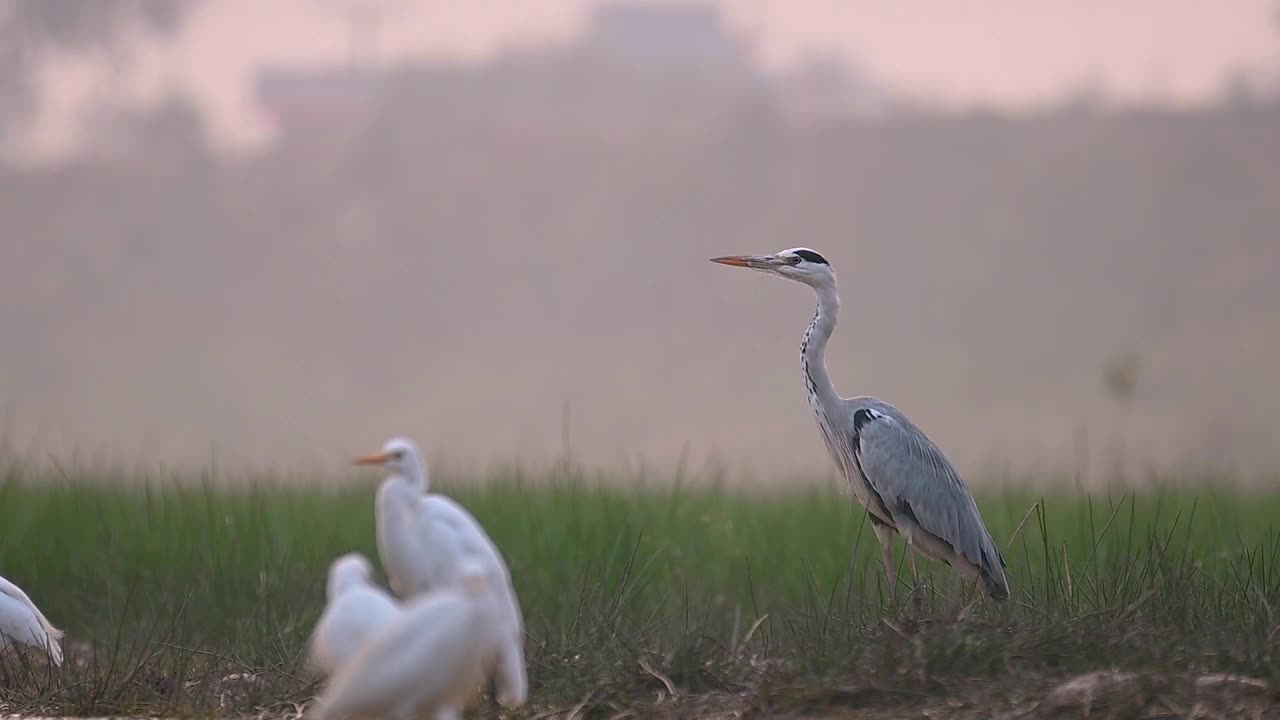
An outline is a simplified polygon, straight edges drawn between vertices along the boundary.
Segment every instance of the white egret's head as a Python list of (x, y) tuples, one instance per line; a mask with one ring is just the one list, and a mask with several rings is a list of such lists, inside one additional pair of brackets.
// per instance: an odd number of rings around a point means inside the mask
[(350, 553), (339, 557), (330, 566), (327, 589), (329, 602), (351, 588), (372, 583), (373, 569), (371, 564), (365, 556), (359, 553)]
[(355, 465), (382, 465), (394, 474), (416, 481), (423, 473), (423, 466), (420, 453), (417, 447), (411, 440), (401, 437), (391, 439), (385, 443), (379, 452), (359, 457), (354, 460)]
[(813, 250), (805, 248), (794, 248), (781, 251), (773, 255), (756, 255), (728, 256), (712, 258), (712, 262), (735, 267), (744, 267), (804, 283), (812, 287), (835, 286), (835, 276), (830, 263), (822, 256)]

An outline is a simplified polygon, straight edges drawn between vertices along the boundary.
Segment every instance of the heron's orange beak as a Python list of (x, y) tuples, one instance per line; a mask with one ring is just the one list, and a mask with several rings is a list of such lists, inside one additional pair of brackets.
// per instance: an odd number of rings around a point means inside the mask
[(776, 267), (781, 264), (780, 259), (776, 256), (741, 255), (743, 256), (727, 256), (711, 258), (711, 262), (736, 267), (742, 267), (759, 270), (769, 270)]
[(387, 457), (386, 453), (379, 452), (358, 457), (353, 460), (353, 465), (380, 465), (385, 464)]

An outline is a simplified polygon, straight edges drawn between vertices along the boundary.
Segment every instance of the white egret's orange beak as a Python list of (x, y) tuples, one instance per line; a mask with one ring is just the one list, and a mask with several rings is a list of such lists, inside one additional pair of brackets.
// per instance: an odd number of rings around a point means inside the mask
[(387, 453), (379, 452), (358, 457), (353, 460), (353, 465), (383, 465), (387, 460)]

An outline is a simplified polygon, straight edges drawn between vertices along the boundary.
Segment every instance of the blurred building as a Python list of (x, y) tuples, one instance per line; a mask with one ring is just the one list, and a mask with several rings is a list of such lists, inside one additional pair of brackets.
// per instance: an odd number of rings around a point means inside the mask
[(840, 58), (832, 55), (814, 55), (784, 73), (773, 82), (773, 95), (787, 116), (794, 122), (805, 124), (816, 124), (851, 117), (874, 117), (891, 111), (895, 104), (894, 99), (880, 84)]
[(591, 14), (588, 33), (583, 45), (598, 56), (614, 62), (634, 72), (693, 72), (723, 79), (739, 79), (754, 70), (754, 63), (748, 42), (734, 35), (726, 25), (718, 8), (704, 5), (662, 6), (617, 3), (596, 7)]
[(265, 67), (259, 71), (254, 81), (254, 96), (261, 110), (270, 118), (281, 135), (293, 139), (345, 139), (364, 128), (385, 99), (387, 76), (383, 71), (344, 64), (331, 67), (300, 66), (296, 67)]
[(381, 69), (347, 63), (324, 67), (261, 68), (254, 82), (259, 108), (272, 120), (282, 140), (306, 145), (343, 144), (376, 126), (381, 135), (415, 131), (404, 124), (443, 126), (489, 131), (500, 137), (536, 138), (569, 134), (608, 137), (644, 132), (697, 134), (716, 124), (714, 119), (747, 107), (769, 106), (780, 115), (805, 122), (826, 120), (884, 107), (884, 96), (873, 83), (833, 56), (809, 62), (792, 72), (771, 76), (757, 62), (750, 39), (730, 27), (717, 7), (703, 4), (663, 5), (612, 3), (593, 8), (584, 35), (571, 43), (508, 50), (479, 65), (422, 62)]

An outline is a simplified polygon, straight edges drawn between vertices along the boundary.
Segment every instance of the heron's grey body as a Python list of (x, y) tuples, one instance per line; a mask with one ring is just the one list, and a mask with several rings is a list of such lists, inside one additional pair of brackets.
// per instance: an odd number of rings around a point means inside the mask
[(936, 445), (897, 408), (874, 397), (842, 398), (837, 394), (827, 371), (824, 352), (835, 326), (840, 306), (834, 274), (826, 260), (814, 252), (800, 247), (774, 256), (718, 258), (723, 263), (767, 271), (811, 285), (819, 300), (815, 316), (805, 332), (802, 347), (802, 369), (809, 402), (826, 445), (854, 495), (866, 509), (884, 548), (887, 568), (892, 574), (889, 543), (894, 532), (901, 534), (912, 549), (951, 566), (964, 577), (981, 579), (988, 594), (998, 599), (1009, 596), (1003, 558), (984, 523), (974, 498), (955, 468)]

